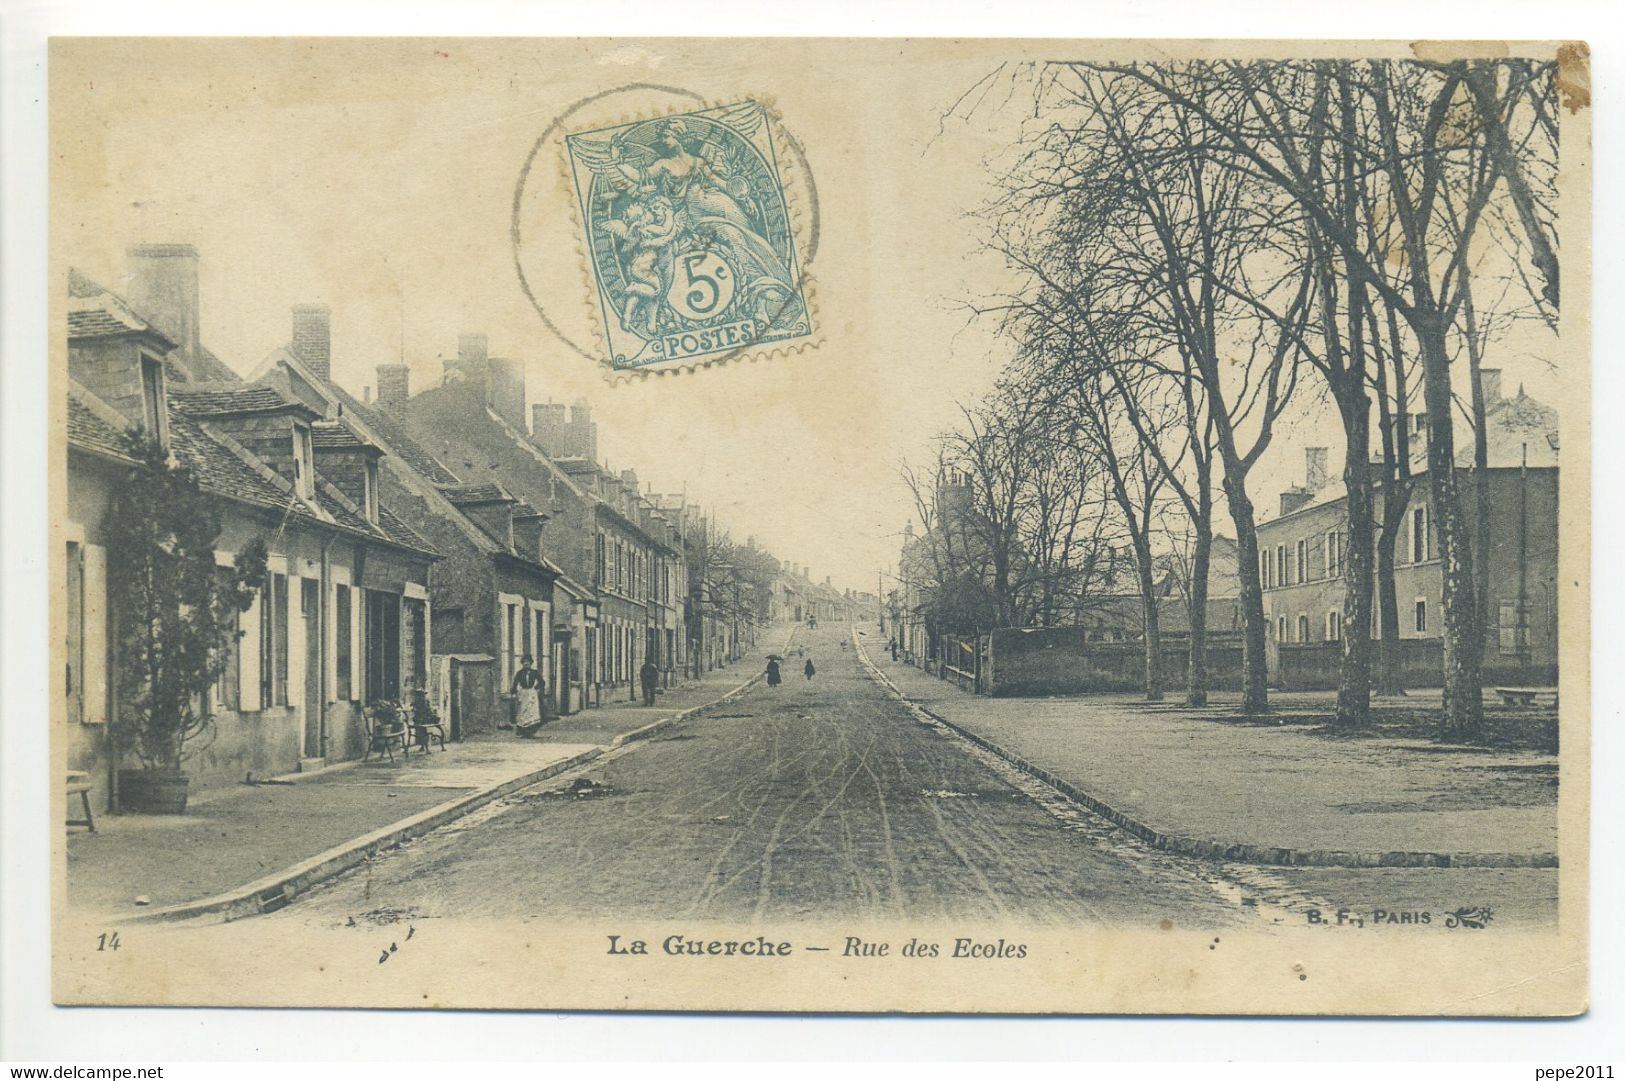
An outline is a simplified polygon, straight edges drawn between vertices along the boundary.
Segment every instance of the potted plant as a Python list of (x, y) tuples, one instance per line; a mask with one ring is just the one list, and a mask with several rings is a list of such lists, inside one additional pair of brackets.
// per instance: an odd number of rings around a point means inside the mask
[(258, 538), (245, 547), (230, 569), (217, 566), (214, 547), (222, 526), (215, 501), (202, 490), (193, 472), (154, 442), (132, 435), (130, 449), (137, 463), (111, 501), (105, 532), (109, 538), (108, 589), (116, 642), (118, 707), (114, 732), (119, 748), (139, 759), (141, 768), (119, 770), (118, 795), (120, 810), (150, 813), (184, 812), (189, 784), (181, 765), (214, 730), (207, 693), (232, 657), (231, 647), (239, 635), (238, 616), (250, 607), (266, 572), (266, 546)]

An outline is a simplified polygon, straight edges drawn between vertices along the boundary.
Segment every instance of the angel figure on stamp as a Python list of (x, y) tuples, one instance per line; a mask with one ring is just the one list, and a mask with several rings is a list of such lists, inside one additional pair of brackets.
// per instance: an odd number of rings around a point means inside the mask
[(661, 259), (662, 251), (671, 244), (681, 230), (679, 215), (669, 198), (659, 195), (652, 198), (632, 203), (620, 219), (608, 219), (598, 223), (600, 228), (616, 239), (625, 260), (626, 296), (621, 315), (622, 326), (629, 331), (649, 336), (657, 333), (657, 321), (660, 298), (667, 284), (661, 270), (669, 268), (670, 261)]

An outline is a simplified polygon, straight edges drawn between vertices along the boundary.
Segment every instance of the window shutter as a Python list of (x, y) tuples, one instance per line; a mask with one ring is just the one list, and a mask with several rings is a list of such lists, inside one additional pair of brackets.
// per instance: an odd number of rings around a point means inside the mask
[(239, 615), (239, 627), (242, 632), (239, 642), (238, 668), (239, 674), (238, 685), (239, 707), (242, 712), (253, 712), (263, 708), (261, 697), (261, 621), (260, 614), (263, 589), (256, 589), (250, 607)]
[(350, 622), (351, 647), (350, 654), (350, 696), (352, 701), (362, 701), (364, 697), (363, 684), (364, 674), (363, 637), (363, 623), (367, 617), (366, 592), (362, 587), (352, 584), (350, 606), (351, 613)]
[(83, 663), (82, 686), (84, 723), (107, 723), (109, 694), (108, 609), (106, 598), (106, 549), (97, 545), (86, 545), (83, 549)]

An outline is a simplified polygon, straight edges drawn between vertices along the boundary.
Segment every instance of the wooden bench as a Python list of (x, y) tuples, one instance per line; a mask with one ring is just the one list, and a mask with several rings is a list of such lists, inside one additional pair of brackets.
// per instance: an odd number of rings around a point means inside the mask
[(95, 832), (93, 815), (89, 799), (93, 786), (86, 771), (68, 771), (66, 775), (66, 792), (70, 805), (73, 796), (80, 796), (84, 818), (78, 819), (69, 818), (66, 823), (67, 827), (86, 826), (91, 833)]
[(1544, 704), (1548, 698), (1553, 709), (1558, 705), (1559, 692), (1556, 688), (1496, 687), (1495, 691), (1505, 705), (1534, 706)]

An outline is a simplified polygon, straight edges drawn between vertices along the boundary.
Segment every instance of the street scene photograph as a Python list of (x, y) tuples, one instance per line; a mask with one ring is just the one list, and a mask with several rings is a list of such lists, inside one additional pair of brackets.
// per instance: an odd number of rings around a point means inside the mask
[(1584, 45), (1315, 44), (686, 39), (77, 39), (53, 40), (51, 78), (52, 659), (54, 999), (64, 1004), (1065, 1013), (1571, 1015), (1586, 1010), (1589, 735), (1589, 76)]

